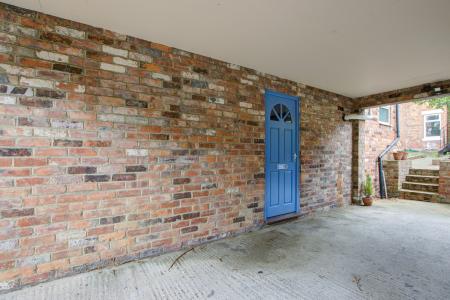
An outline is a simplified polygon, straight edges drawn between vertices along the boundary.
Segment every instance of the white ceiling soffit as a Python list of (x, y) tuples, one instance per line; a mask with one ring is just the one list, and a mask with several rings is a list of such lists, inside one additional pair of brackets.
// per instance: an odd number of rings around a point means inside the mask
[(3, 2), (119, 32), (212, 57), (352, 97), (362, 96), (444, 79), (450, 79), (450, 0), (223, 0), (8, 0)]

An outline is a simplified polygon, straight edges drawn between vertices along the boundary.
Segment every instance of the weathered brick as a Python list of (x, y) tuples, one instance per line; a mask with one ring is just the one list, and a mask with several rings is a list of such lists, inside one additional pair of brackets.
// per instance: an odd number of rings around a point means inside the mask
[(54, 146), (65, 147), (82, 147), (83, 143), (81, 140), (67, 140), (55, 139), (53, 144)]
[(191, 192), (181, 192), (183, 193), (179, 193), (173, 194), (173, 199), (176, 200), (182, 199), (191, 198), (192, 196)]
[(13, 218), (17, 217), (30, 216), (34, 214), (34, 208), (28, 208), (24, 209), (16, 209), (1, 211), (1, 216), (4, 218)]
[(83, 122), (74, 121), (66, 120), (51, 120), (51, 126), (55, 128), (77, 129), (82, 129), (83, 127)]
[(125, 57), (129, 56), (128, 55), (128, 51), (126, 50), (121, 49), (112, 47), (111, 46), (103, 45), (102, 47), (102, 51), (109, 54), (114, 55)]
[(137, 68), (139, 66), (138, 62), (132, 60), (126, 59), (119, 57), (114, 57), (113, 59), (113, 63), (115, 64), (127, 66)]
[(39, 97), (44, 97), (58, 99), (62, 99), (66, 97), (66, 93), (62, 91), (52, 90), (50, 90), (40, 89), (39, 88), (35, 90), (35, 95)]
[(108, 63), (101, 62), (100, 67), (103, 70), (119, 73), (125, 73), (126, 69), (124, 66), (116, 65)]
[(83, 73), (83, 69), (81, 68), (80, 68), (65, 64), (53, 64), (53, 70), (69, 73), (77, 74), (81, 74)]
[(181, 231), (182, 234), (192, 233), (193, 232), (198, 231), (198, 226), (189, 226), (191, 227), (182, 228)]
[(20, 80), (20, 84), (26, 86), (39, 87), (52, 89), (54, 87), (54, 83), (52, 81), (41, 79), (31, 78), (21, 77)]
[(173, 184), (177, 185), (182, 184), (187, 184), (191, 182), (191, 179), (189, 178), (174, 178), (173, 180)]
[(68, 173), (71, 174), (93, 174), (97, 172), (97, 168), (95, 167), (79, 166), (75, 166), (77, 167), (69, 167), (68, 169)]
[(85, 182), (105, 182), (110, 181), (111, 178), (110, 175), (86, 175), (85, 178)]
[(16, 104), (16, 97), (8, 96), (0, 96), (0, 104), (9, 104), (11, 105)]
[(136, 180), (136, 174), (115, 174), (112, 176), (112, 180), (115, 181), (127, 181)]
[(79, 39), (84, 39), (85, 37), (85, 32), (61, 26), (55, 26), (55, 32), (61, 35), (64, 35)]
[(23, 97), (19, 99), (19, 102), (21, 105), (28, 106), (36, 107), (49, 108), (53, 106), (53, 102), (50, 100), (41, 99), (37, 98), (23, 98)]
[(0, 148), (0, 156), (12, 156), (16, 157), (17, 156), (31, 156), (31, 149), (19, 148)]
[(245, 216), (240, 216), (242, 217), (237, 217), (233, 219), (233, 223), (237, 223), (245, 221)]
[(148, 154), (149, 154), (147, 149), (126, 149), (126, 154), (129, 156), (148, 156)]
[(200, 214), (199, 212), (194, 212), (196, 213), (191, 213), (183, 214), (183, 220), (197, 218), (201, 215)]
[(145, 172), (147, 171), (147, 167), (142, 165), (137, 165), (135, 166), (126, 166), (126, 172)]
[(50, 52), (46, 51), (37, 51), (36, 54), (37, 57), (42, 59), (51, 61), (62, 62), (66, 63), (69, 61), (69, 57), (66, 55), (55, 53)]
[(144, 101), (134, 100), (127, 99), (126, 102), (126, 106), (133, 107), (144, 108), (148, 108), (148, 103)]

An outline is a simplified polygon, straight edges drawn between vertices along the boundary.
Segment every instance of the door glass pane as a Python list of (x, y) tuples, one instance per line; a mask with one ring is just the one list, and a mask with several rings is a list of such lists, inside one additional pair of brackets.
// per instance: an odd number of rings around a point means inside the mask
[(288, 113), (284, 120), (286, 123), (292, 123), (292, 120), (290, 112), (288, 112)]

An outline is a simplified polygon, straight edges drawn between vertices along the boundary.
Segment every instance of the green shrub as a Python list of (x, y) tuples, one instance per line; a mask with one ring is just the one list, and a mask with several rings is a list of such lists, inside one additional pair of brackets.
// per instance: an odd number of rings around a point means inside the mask
[(366, 181), (365, 182), (364, 181), (363, 192), (365, 196), (369, 197), (373, 195), (373, 186), (372, 179), (370, 175), (367, 175), (366, 177)]

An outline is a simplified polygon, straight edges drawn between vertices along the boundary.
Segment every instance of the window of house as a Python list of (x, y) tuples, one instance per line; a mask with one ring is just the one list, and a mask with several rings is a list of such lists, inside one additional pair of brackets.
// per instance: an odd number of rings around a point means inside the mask
[(440, 139), (441, 131), (441, 115), (438, 113), (432, 113), (424, 115), (424, 138), (427, 139)]
[(381, 106), (383, 107), (379, 107), (379, 116), (378, 114), (379, 123), (387, 125), (390, 125), (390, 106)]

